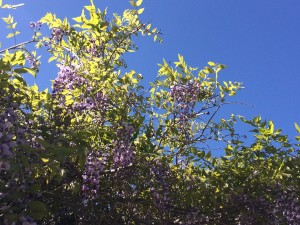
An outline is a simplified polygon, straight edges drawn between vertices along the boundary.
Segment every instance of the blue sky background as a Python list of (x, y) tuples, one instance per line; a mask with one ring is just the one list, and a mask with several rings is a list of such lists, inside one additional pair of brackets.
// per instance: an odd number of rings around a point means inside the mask
[[(300, 1), (296, 0), (201, 0), (144, 0), (143, 6), (145, 10), (142, 16), (145, 22), (149, 21), (163, 32), (163, 44), (154, 43), (152, 38), (138, 38), (139, 51), (134, 54), (127, 55), (127, 61), (129, 68), (143, 74), (146, 82), (153, 81), (156, 77), (158, 68), (157, 64), (164, 58), (168, 61), (176, 61), (178, 52), (184, 56), (190, 66), (204, 67), (208, 61), (218, 62), (229, 66), (221, 75), (224, 80), (241, 81), (245, 87), (234, 100), (256, 106), (252, 107), (244, 105), (226, 105), (220, 115), (228, 116), (232, 113), (243, 115), (249, 119), (257, 115), (275, 122), (275, 126), (291, 136), (295, 136), (294, 122), (300, 123), (299, 109), (300, 89), (300, 78), (299, 74), (300, 61)], [(0, 16), (3, 17), (10, 13), (14, 16), (23, 35), (17, 37), (18, 42), (28, 40), (33, 33), (28, 27), (29, 21), (36, 21), (49, 11), (56, 13), (58, 17), (66, 17), (70, 18), (80, 15), (82, 6), (90, 3), (86, 0), (62, 0), (58, 1), (52, 0), (18, 0), (13, 1), (3, 0), (4, 3), (26, 3), (23, 7), (16, 10), (0, 10)], [(130, 7), (128, 0), (93, 0), (100, 9), (108, 7), (108, 13), (121, 12), (126, 8)], [(50, 80), (54, 79), (57, 71), (54, 65), (48, 65), (44, 62), (37, 81), (44, 88), (51, 85)], [(13, 43), (4, 40), (8, 30), (4, 30), (4, 23), (1, 22), (0, 38), (4, 49)]]

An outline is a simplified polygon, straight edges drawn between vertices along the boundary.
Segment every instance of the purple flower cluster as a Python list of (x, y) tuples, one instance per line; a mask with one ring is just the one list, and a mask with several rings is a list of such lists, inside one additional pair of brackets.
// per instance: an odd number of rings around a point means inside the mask
[(227, 210), (232, 211), (235, 218), (235, 222), (236, 220), (238, 224), (258, 224), (258, 221), (262, 220), (265, 222), (271, 222), (267, 224), (275, 224), (275, 218), (272, 211), (273, 211), (273, 207), (263, 194), (260, 196), (253, 196), (250, 194), (246, 192), (242, 193), (236, 193), (232, 195), (230, 201), (232, 205), (232, 209), (230, 206)]
[[(208, 216), (206, 216), (195, 211), (196, 212), (190, 212), (185, 215), (184, 222), (185, 225), (203, 224), (209, 224), (210, 221)], [(214, 224), (213, 222), (212, 224)]]
[(35, 223), (34, 221), (31, 217), (27, 216), (21, 216), (18, 220), (18, 221), (13, 222), (9, 221), (6, 219), (4, 219), (3, 224), (4, 225), (37, 225), (36, 221)]
[[(103, 151), (89, 150), (86, 155), (85, 165), (85, 169), (82, 177), (83, 179), (82, 191), (84, 196), (84, 204), (88, 204), (88, 201), (93, 200), (97, 197), (100, 186), (100, 181), (102, 174), (109, 164), (108, 159), (110, 158), (110, 154), (108, 153), (111, 148), (107, 147)], [(118, 140), (114, 140), (112, 146), (113, 150), (112, 152), (114, 171), (119, 168), (125, 166), (129, 165), (133, 161), (134, 157), (134, 149), (130, 142), (130, 138), (134, 131), (134, 128), (130, 125), (126, 125), (122, 124), (125, 125), (117, 131)]]
[(117, 130), (116, 135), (117, 133), (117, 140), (114, 140), (113, 143), (114, 146), (113, 155), (114, 166), (118, 168), (119, 167), (127, 166), (131, 164), (133, 162), (135, 153), (134, 150), (134, 146), (131, 145), (131, 143), (130, 139), (135, 130), (134, 127), (128, 124), (122, 124), (123, 126), (122, 128)]
[(69, 66), (65, 65), (59, 65), (59, 70), (57, 78), (54, 80), (53, 87), (53, 92), (54, 94), (59, 93), (66, 89), (69, 90), (73, 90), (85, 84), (87, 84), (87, 80), (77, 74), (77, 70), (74, 65)]
[(12, 95), (8, 95), (0, 100), (1, 105), (0, 118), (0, 172), (9, 170), (10, 165), (9, 161), (13, 158), (14, 154), (13, 149), (18, 145), (24, 143), (23, 136), (26, 130), (26, 125), (20, 126), (18, 122), (19, 121), (19, 117), (17, 113), (18, 104), (11, 100)]
[(108, 100), (106, 96), (101, 92), (97, 92), (97, 93), (95, 96), (91, 97), (86, 97), (86, 99), (83, 95), (81, 98), (81, 102), (75, 102), (73, 106), (73, 108), (75, 111), (94, 110), (98, 110), (98, 112), (104, 112), (107, 110), (108, 106)]
[(27, 57), (26, 58), (31, 68), (32, 69), (37, 70), (40, 64), (40, 61), (33, 56), (29, 54), (25, 56)]
[(247, 193), (243, 193), (232, 195), (231, 198), (233, 208), (229, 209), (231, 211), (236, 213), (235, 217), (236, 217), (235, 221), (239, 222), (241, 224), (258, 224), (262, 219), (265, 223), (263, 224), (283, 224), (296, 225), (300, 224), (300, 203), (299, 196), (296, 190), (292, 188), (283, 190), (281, 189), (281, 185), (277, 185), (272, 187), (268, 187), (268, 195), (271, 194), (275, 200), (270, 200), (263, 194), (256, 196), (252, 196)]
[(14, 155), (12, 150), (16, 145), (16, 141), (14, 140), (15, 134), (14, 136), (13, 125), (15, 117), (14, 111), (10, 108), (9, 108), (4, 111), (6, 112), (1, 113), (0, 118), (0, 159), (1, 157), (0, 164), (0, 172), (4, 171), (9, 170), (10, 166), (9, 159), (11, 159)]
[(83, 176), (82, 175), (83, 180), (82, 191), (86, 200), (86, 201), (95, 199), (97, 197), (98, 191), (100, 187), (100, 181), (101, 173), (104, 169), (107, 163), (107, 159), (108, 155), (107, 153), (102, 153), (99, 151), (91, 150), (87, 152), (85, 170)]
[(52, 31), (51, 38), (49, 38), (53, 41), (58, 41), (59, 43), (62, 39), (64, 34), (66, 33), (63, 29), (59, 28), (53, 28)]
[(97, 92), (94, 94), (92, 94), (93, 90), (92, 86), (90, 85), (88, 80), (79, 75), (77, 70), (74, 66), (70, 66), (60, 65), (59, 68), (60, 69), (57, 77), (53, 83), (53, 96), (59, 101), (61, 106), (65, 106), (65, 95), (61, 93), (65, 90), (71, 91), (81, 87), (85, 87), (85, 94), (83, 94), (71, 105), (68, 107), (73, 111), (97, 110), (99, 112), (105, 112), (108, 107), (108, 100), (106, 96), (101, 92)]
[(150, 166), (150, 174), (153, 179), (152, 180), (152, 185), (153, 187), (151, 189), (154, 205), (158, 208), (163, 211), (166, 211), (171, 199), (169, 195), (170, 195), (171, 187), (169, 181), (168, 183), (168, 179), (170, 179), (171, 175), (170, 171), (164, 166), (159, 162), (156, 163)]
[(90, 56), (95, 57), (100, 57), (103, 46), (101, 44), (100, 48), (98, 45), (97, 47), (96, 40), (97, 39), (91, 38), (89, 42), (90, 42), (90, 46), (86, 49), (86, 52), (89, 53)]
[(284, 217), (288, 225), (296, 225), (300, 224), (300, 200), (299, 196), (295, 190), (285, 190), (277, 196), (275, 203), (275, 207), (274, 214), (277, 215), (281, 215)]
[(198, 98), (201, 93), (200, 90), (200, 85), (199, 81), (194, 80), (196, 81), (190, 81), (185, 84), (176, 84), (170, 87), (170, 93), (175, 102), (175, 106), (176, 108), (179, 112), (179, 117), (181, 122), (187, 121), (188, 120), (188, 116), (193, 110), (195, 106), (196, 102)]
[[(32, 185), (32, 181), (28, 179), (27, 175), (30, 174), (30, 169), (24, 167), (22, 173), (16, 170), (12, 163), (19, 153), (27, 155), (29, 153), (23, 152), (22, 145), (32, 144), (28, 137), (29, 129), (29, 125), (21, 115), (19, 105), (13, 100), (13, 94), (9, 94), (5, 91), (0, 91), (0, 167), (1, 181), (2, 185), (5, 184), (1, 190), (0, 194), (1, 208), (2, 213), (6, 211), (12, 213), (16, 210), (13, 208), (25, 208), (29, 200), (28, 196), (22, 195), (27, 192), (28, 186)], [(21, 216), (18, 222), (14, 222), (12, 223), (4, 220), (4, 224), (37, 225), (30, 217)], [(14, 199), (10, 199), (13, 192), (22, 194), (18, 198)], [(12, 88), (9, 92), (18, 91)], [(30, 162), (31, 157), (28, 157), (28, 162)]]
[(41, 26), (42, 26), (42, 22), (38, 21), (36, 22), (30, 22), (29, 26), (31, 27), (29, 28), (32, 28), (36, 30), (40, 30)]
[(36, 221), (35, 223), (34, 221), (31, 217), (27, 216), (23, 216), (19, 218), (19, 219), (22, 224), (23, 225), (37, 225)]

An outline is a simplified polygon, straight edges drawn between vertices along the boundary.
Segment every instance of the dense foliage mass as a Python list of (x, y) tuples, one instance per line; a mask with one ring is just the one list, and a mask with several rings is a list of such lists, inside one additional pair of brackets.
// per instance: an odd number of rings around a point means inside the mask
[[(146, 91), (141, 83), (142, 76), (134, 71), (127, 71), (123, 54), (129, 52), (134, 52), (137, 48), (133, 40), (136, 35), (151, 35), (156, 40), (161, 41), (160, 32), (148, 23), (143, 23), (139, 16), (143, 11), (140, 0), (130, 2), (132, 7), (121, 15), (113, 14), (113, 19), (108, 20), (106, 10), (101, 11), (92, 4), (84, 7), (81, 15), (73, 19), (74, 25), (66, 19), (62, 20), (49, 12), (37, 22), (29, 23), (34, 32), (32, 39), (0, 51), (0, 203), (0, 223), (17, 225), (52, 224), (295, 224), (300, 224), (300, 166), (298, 136), (295, 142), (282, 134), (280, 129), (275, 129), (272, 121), (264, 121), (259, 117), (249, 120), (233, 115), (227, 119), (216, 119), (216, 114), (241, 87), (241, 83), (220, 81), (217, 76), (226, 66), (211, 62), (202, 70), (188, 66), (180, 54), (173, 66), (165, 61), (160, 65), (157, 78)], [(49, 60), (57, 62), (57, 77), (53, 81), (51, 90), (42, 90), (36, 85), (29, 85), (24, 78), (25, 74), (38, 75), (40, 60), (32, 44), (38, 49), (47, 49)], [(236, 121), (252, 126), (253, 137), (248, 139), (235, 130)], [(3, 18), (11, 32), (7, 37), (12, 38), (19, 34), (12, 16)], [(216, 147), (225, 151), (220, 157), (211, 153)], [(1, 5), (2, 8), (15, 8), (19, 5)], [(47, 35), (46, 26), (51, 31)]]

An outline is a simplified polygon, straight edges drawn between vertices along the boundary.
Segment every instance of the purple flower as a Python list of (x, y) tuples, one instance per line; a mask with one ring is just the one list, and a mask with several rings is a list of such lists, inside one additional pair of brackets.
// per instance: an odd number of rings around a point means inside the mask
[(52, 32), (51, 40), (61, 41), (63, 36), (65, 33), (61, 28), (54, 28), (53, 27)]
[(43, 22), (38, 21), (36, 22), (30, 22), (29, 27), (32, 28), (37, 29), (35, 30), (40, 30), (42, 23)]
[(134, 160), (134, 156), (135, 154), (134, 150), (134, 146), (131, 145), (130, 139), (135, 130), (134, 127), (128, 124), (126, 125), (122, 124), (122, 128), (118, 129), (116, 133), (117, 135), (117, 139), (113, 141), (114, 147), (114, 157), (113, 155), (114, 163), (115, 167), (126, 166), (130, 165)]
[(0, 161), (0, 173), (2, 171), (6, 171), (10, 169), (10, 164), (11, 163), (7, 162)]
[(81, 188), (84, 195), (87, 200), (92, 200), (96, 198), (97, 196), (98, 191), (100, 187), (100, 182), (101, 172), (103, 171), (106, 164), (106, 154), (95, 150), (91, 150), (87, 152), (86, 159), (85, 170), (83, 176), (82, 174), (82, 179), (83, 183), (82, 188)]
[(193, 112), (196, 102), (200, 95), (201, 94), (200, 89), (200, 83), (197, 81), (190, 81), (185, 84), (176, 84), (170, 87), (170, 94), (171, 96), (174, 100), (174, 105), (176, 109), (177, 109), (179, 113), (180, 123), (184, 123), (188, 120), (189, 116)]
[(40, 61), (38, 59), (34, 58), (35, 57), (31, 55), (27, 55), (26, 58), (27, 59), (29, 64), (31, 68), (37, 70), (39, 65), (40, 65)]

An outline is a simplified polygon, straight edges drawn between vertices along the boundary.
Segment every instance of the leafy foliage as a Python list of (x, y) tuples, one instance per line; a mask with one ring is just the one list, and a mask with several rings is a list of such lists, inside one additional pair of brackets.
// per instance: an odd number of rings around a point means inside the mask
[[(215, 116), (223, 105), (230, 103), (227, 99), (236, 94), (242, 87), (240, 82), (219, 82), (218, 75), (226, 66), (211, 61), (204, 69), (189, 67), (183, 57), (178, 54), (178, 61), (171, 65), (164, 60), (159, 69), (157, 80), (152, 83), (149, 92), (142, 86), (142, 75), (132, 71), (122, 72), (127, 67), (124, 57), (124, 53), (137, 51), (133, 37), (140, 35), (148, 35), (161, 42), (160, 32), (149, 24), (143, 23), (138, 16), (143, 13), (142, 0), (130, 1), (132, 9), (125, 10), (123, 15), (113, 14), (113, 20), (107, 20), (107, 10), (101, 11), (92, 3), (84, 8), (80, 16), (73, 18), (74, 23), (57, 18), (55, 14), (48, 13), (37, 22), (30, 22), (34, 34), (32, 39), (0, 51), (0, 157), (0, 224), (202, 224), (300, 224), (299, 175), (299, 146), (275, 128), (272, 121), (263, 121), (260, 116), (250, 120), (233, 115), (228, 119), (217, 120)], [(58, 74), (52, 84), (52, 90), (40, 90), (37, 85), (27, 85), (24, 74), (39, 75), (40, 57), (36, 55), (39, 48), (47, 48), (49, 55), (48, 60), (57, 62)], [(254, 138), (253, 143), (235, 130), (235, 125), (238, 121), (251, 126)], [(16, 37), (14, 18), (10, 15), (3, 19), (13, 31), (7, 37)], [(216, 145), (226, 152), (221, 156), (215, 156), (212, 152)], [(52, 34), (42, 34), (40, 26), (47, 26)], [(1, 8), (15, 8), (20, 5), (4, 5), (0, 4)], [(30, 51), (30, 43), (35, 43), (36, 50)], [(300, 132), (298, 124), (295, 128)]]

